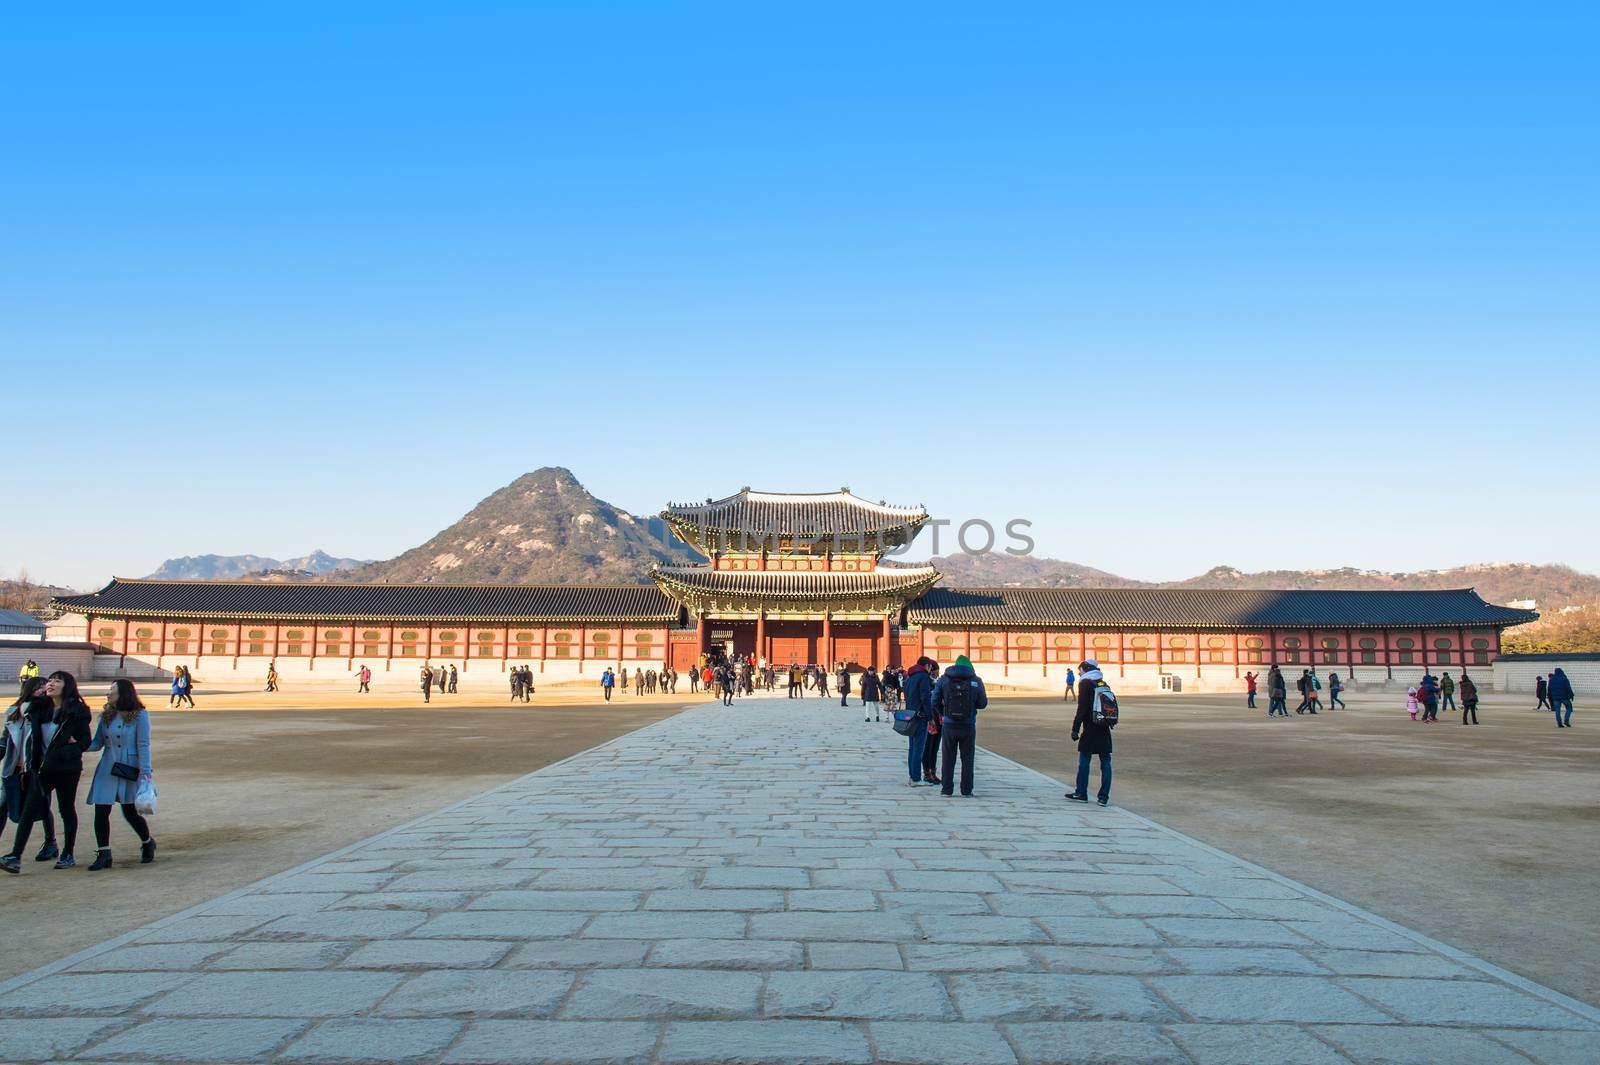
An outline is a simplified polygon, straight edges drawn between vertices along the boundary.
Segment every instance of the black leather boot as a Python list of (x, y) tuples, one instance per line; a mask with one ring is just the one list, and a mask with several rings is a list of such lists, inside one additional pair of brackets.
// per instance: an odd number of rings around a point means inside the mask
[(98, 871), (111, 868), (113, 864), (112, 852), (108, 849), (100, 849), (95, 860), (88, 868), (89, 871)]

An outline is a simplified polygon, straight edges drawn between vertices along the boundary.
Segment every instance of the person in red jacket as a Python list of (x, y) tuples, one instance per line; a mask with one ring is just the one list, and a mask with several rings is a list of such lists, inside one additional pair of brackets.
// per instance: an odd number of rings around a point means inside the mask
[(1257, 674), (1253, 672), (1248, 672), (1244, 678), (1247, 686), (1247, 708), (1256, 708), (1257, 680)]

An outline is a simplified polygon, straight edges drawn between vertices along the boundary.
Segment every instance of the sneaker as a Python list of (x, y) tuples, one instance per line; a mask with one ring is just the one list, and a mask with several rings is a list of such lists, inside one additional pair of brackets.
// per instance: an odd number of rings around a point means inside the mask
[(913, 788), (921, 786), (922, 782), (918, 780), (908, 780), (908, 786)]
[(1108, 806), (1108, 798), (1097, 798), (1097, 803), (1100, 807), (1104, 807)]
[(49, 861), (59, 857), (59, 852), (57, 844), (53, 841), (47, 841), (35, 857), (34, 861), (41, 862)]
[(0, 870), (15, 875), (20, 874), (21, 870), (20, 862), (16, 857), (9, 855), (0, 856)]
[(75, 860), (72, 854), (68, 853), (60, 856), (54, 867), (56, 869), (66, 869), (75, 867)]
[(100, 871), (112, 867), (113, 863), (112, 854), (109, 849), (98, 850), (97, 856), (95, 860), (88, 869), (90, 871)]
[(157, 848), (157, 844), (153, 837), (144, 841), (141, 846), (141, 864), (148, 864), (153, 862)]
[(1087, 802), (1088, 798), (1086, 794), (1080, 794), (1073, 792), (1064, 793), (1064, 797), (1072, 801)]

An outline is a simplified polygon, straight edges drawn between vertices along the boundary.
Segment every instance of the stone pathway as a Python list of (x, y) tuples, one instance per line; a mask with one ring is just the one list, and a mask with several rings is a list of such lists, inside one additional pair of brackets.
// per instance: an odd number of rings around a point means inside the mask
[(1591, 1064), (1600, 1059), (1600, 1013), (1120, 810), (1066, 804), (1057, 783), (982, 751), (976, 799), (905, 787), (903, 739), (831, 703), (759, 699), (693, 709), (416, 822), (0, 986), (0, 1061), (599, 1063), (1187, 1063), (1193, 1065), (1374, 1062)]

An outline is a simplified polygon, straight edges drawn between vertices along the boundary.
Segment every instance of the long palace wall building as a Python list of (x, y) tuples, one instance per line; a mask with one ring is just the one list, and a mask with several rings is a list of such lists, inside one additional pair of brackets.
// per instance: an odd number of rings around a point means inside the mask
[(925, 654), (944, 664), (965, 653), (990, 683), (1055, 689), (1083, 659), (1094, 658), (1129, 690), (1238, 690), (1245, 671), (1310, 666), (1373, 683), (1416, 679), (1424, 669), (1488, 667), (1499, 654), (1501, 629), (1535, 619), (1533, 612), (1488, 604), (1473, 591), (1300, 591), (1153, 589), (946, 588), (934, 566), (887, 562), (885, 553), (912, 541), (929, 518), (926, 510), (869, 503), (845, 491), (815, 495), (744, 491), (714, 503), (668, 507), (661, 515), (676, 535), (710, 560), (704, 565), (657, 566), (652, 585), (493, 585), (212, 582), (115, 579), (99, 592), (56, 599), (59, 609), (82, 616), (96, 678), (167, 675), (180, 664), (211, 686), (231, 678), (257, 684), (271, 661), (284, 679), (346, 677), (361, 664), (412, 686), (421, 665), (454, 665), (470, 687), (505, 686), (504, 671), (526, 663), (549, 681), (598, 675), (603, 668), (686, 668), (713, 645), (787, 664), (901, 665)]

